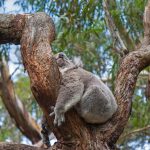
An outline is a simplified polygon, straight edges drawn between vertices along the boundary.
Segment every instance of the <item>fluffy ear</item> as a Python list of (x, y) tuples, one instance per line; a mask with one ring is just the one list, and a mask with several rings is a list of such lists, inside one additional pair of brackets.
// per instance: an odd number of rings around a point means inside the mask
[(74, 58), (73, 56), (72, 62), (77, 66), (83, 68), (83, 63), (80, 56), (77, 57), (76, 55)]

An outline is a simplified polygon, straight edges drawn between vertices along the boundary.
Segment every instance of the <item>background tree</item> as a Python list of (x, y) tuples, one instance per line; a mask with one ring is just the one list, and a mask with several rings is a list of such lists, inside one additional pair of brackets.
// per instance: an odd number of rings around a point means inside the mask
[[(114, 89), (114, 79), (116, 75), (119, 65), (120, 58), (114, 53), (117, 52), (118, 46), (116, 43), (111, 40), (111, 35), (107, 27), (105, 20), (103, 5), (100, 1), (64, 1), (62, 5), (62, 1), (51, 2), (43, 1), (16, 1), (16, 5), (21, 5), (24, 11), (29, 12), (41, 11), (42, 10), (48, 13), (52, 12), (51, 13), (57, 25), (57, 37), (53, 45), (53, 50), (57, 52), (63, 50), (71, 56), (76, 55), (81, 55), (85, 65), (85, 68), (97, 74), (101, 77)], [(131, 51), (136, 48), (141, 44), (141, 38), (143, 35), (142, 19), (144, 8), (146, 1), (137, 0), (139, 1), (112, 1), (108, 3), (109, 9), (108, 9), (113, 19), (115, 25), (120, 34), (121, 38), (125, 44), (128, 50)], [(145, 88), (148, 84), (147, 79), (148, 81), (149, 68), (147, 68), (140, 74), (140, 78), (138, 80), (133, 103), (132, 115), (127, 127), (127, 131), (133, 133), (139, 133), (131, 131), (141, 127), (145, 127), (144, 130), (139, 130), (141, 134), (134, 134), (133, 138), (130, 138), (126, 135), (132, 135), (128, 134), (123, 135), (120, 141), (125, 149), (130, 145), (131, 141), (139, 141), (138, 144), (144, 145), (149, 139), (149, 133), (147, 129), (150, 120), (149, 115), (145, 113), (149, 111), (150, 107), (148, 101), (149, 97), (145, 97)], [(35, 105), (31, 100), (30, 104), (26, 101), (24, 101), (30, 108), (31, 111), (36, 110)], [(7, 53), (7, 52), (3, 50), (3, 53)], [(134, 148), (136, 143), (133, 143)], [(17, 78), (17, 82), (20, 80)], [(24, 96), (27, 94), (23, 94)]]

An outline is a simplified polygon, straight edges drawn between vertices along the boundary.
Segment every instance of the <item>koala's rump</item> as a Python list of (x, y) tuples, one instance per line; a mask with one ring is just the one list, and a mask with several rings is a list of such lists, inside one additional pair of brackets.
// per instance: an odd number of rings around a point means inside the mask
[(107, 121), (108, 119), (112, 117), (117, 108), (117, 105), (114, 97), (112, 93), (108, 87), (99, 79), (92, 74), (92, 73), (85, 71), (82, 68), (79, 72), (81, 80), (84, 84), (84, 92), (80, 102), (79, 103), (77, 107), (77, 110), (81, 117), (84, 118), (85, 121), (91, 123), (103, 123)]

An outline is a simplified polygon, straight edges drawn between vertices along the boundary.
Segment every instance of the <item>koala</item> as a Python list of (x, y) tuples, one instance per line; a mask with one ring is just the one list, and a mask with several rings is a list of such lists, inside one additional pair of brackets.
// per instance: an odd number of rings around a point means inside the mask
[(109, 119), (110, 119), (117, 109), (117, 104), (115, 99), (112, 93), (108, 87), (99, 79), (93, 74), (92, 73), (87, 71), (81, 67), (83, 65), (73, 63), (65, 54), (66, 53), (60, 52), (62, 53), (59, 53), (54, 56), (58, 65), (60, 71), (62, 75), (62, 79), (56, 103), (52, 113), (51, 112), (50, 116), (55, 115), (54, 121), (54, 125), (61, 126), (64, 121), (65, 123), (65, 114), (70, 108), (74, 107), (81, 118), (82, 117), (85, 121), (85, 122), (93, 124), (99, 124), (104, 123)]

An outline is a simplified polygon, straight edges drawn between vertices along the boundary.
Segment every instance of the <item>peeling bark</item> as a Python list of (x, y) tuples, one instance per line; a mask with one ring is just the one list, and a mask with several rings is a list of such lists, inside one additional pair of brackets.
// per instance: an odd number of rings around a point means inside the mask
[[(137, 51), (132, 52), (127, 55), (122, 61), (118, 75), (116, 81), (115, 96), (117, 100), (118, 106), (118, 110), (111, 119), (102, 125), (91, 125), (86, 123), (80, 118), (78, 116), (74, 110), (72, 110), (66, 113), (66, 122), (59, 128), (53, 126), (53, 118), (49, 117), (50, 110), (50, 106), (54, 106), (55, 104), (58, 93), (61, 76), (58, 69), (55, 61), (52, 56), (52, 52), (51, 48), (49, 44), (53, 41), (55, 34), (54, 24), (53, 23), (49, 16), (44, 13), (38, 13), (31, 15), (25, 19), (24, 28), (22, 32), (21, 41), (21, 51), (24, 65), (29, 75), (31, 83), (31, 89), (39, 105), (42, 109), (48, 121), (48, 123), (52, 130), (58, 140), (58, 142), (52, 147), (49, 149), (74, 150), (104, 150), (115, 149), (115, 144), (122, 132), (127, 122), (130, 115), (131, 106), (131, 102), (137, 78), (140, 71), (150, 64), (150, 26), (149, 15), (150, 17), (150, 7), (148, 6), (145, 10), (145, 17), (144, 21), (145, 27), (145, 36), (141, 48)], [(1, 18), (0, 23), (1, 25)]]
[(40, 132), (41, 128), (39, 126), (31, 116), (25, 108), (25, 107), (16, 95), (14, 90), (13, 83), (10, 78), (9, 69), (6, 63), (3, 58), (0, 64), (0, 69), (2, 80), (0, 89), (1, 93), (2, 100), (9, 113), (11, 117), (14, 121), (17, 127), (23, 134), (24, 135), (30, 140), (33, 144), (36, 143), (41, 140)]

